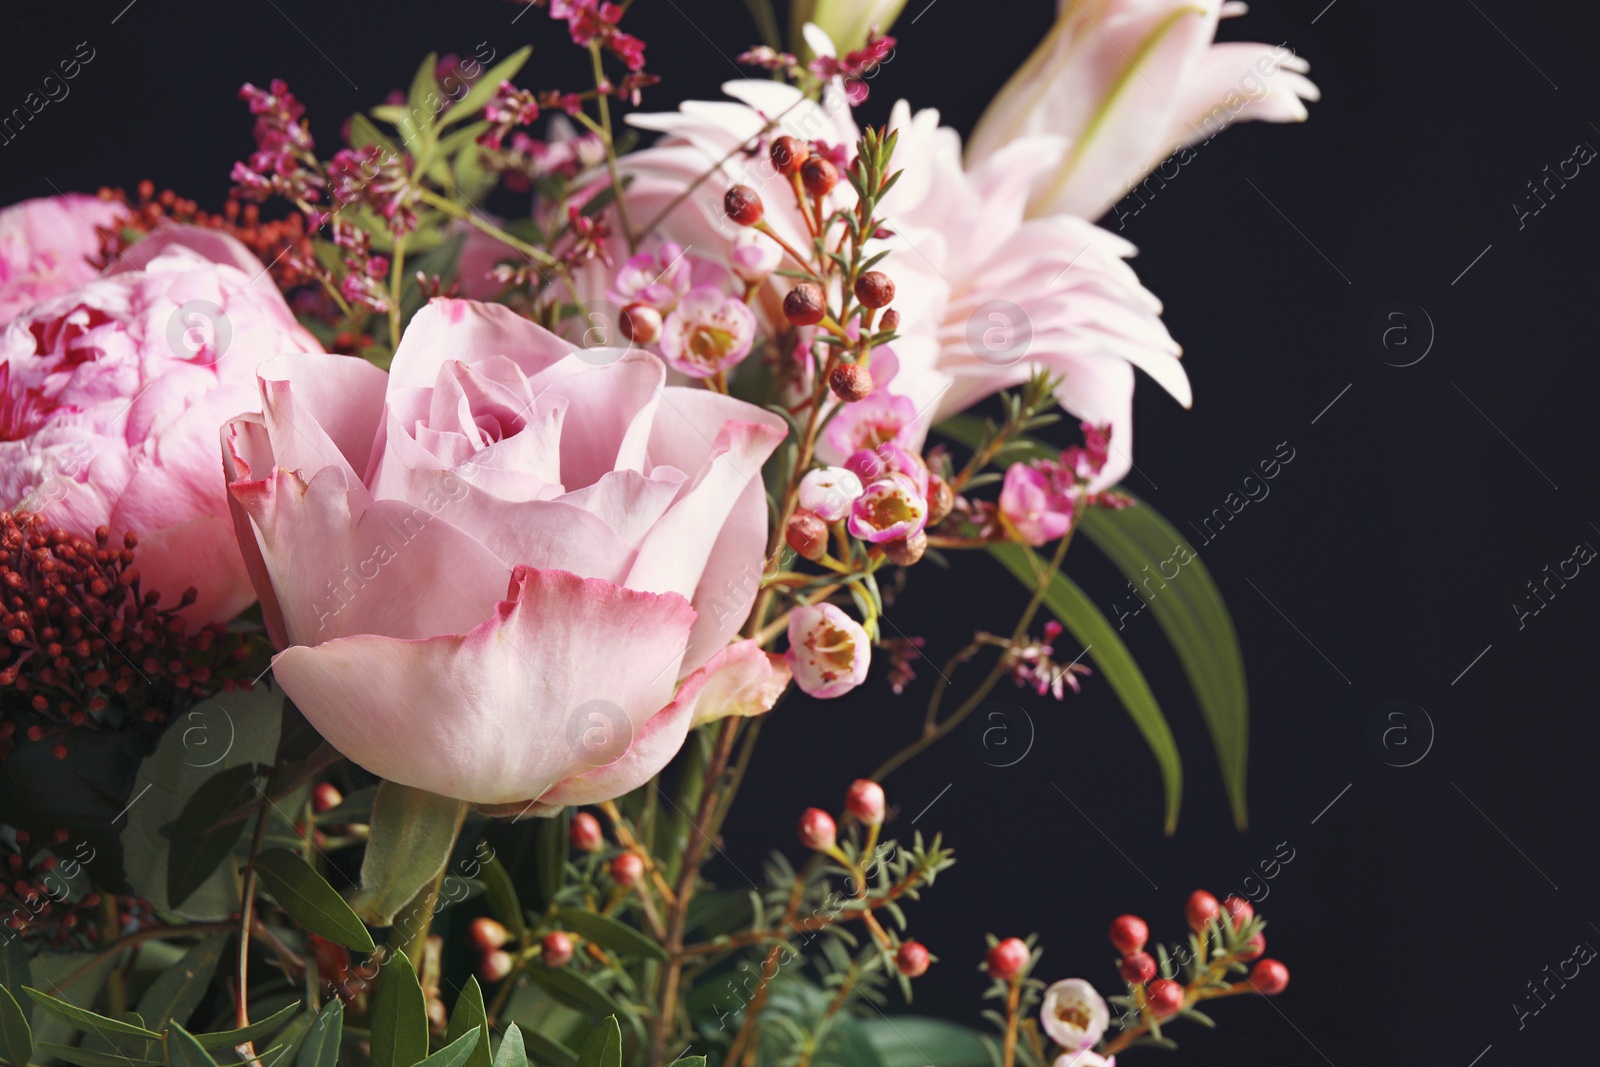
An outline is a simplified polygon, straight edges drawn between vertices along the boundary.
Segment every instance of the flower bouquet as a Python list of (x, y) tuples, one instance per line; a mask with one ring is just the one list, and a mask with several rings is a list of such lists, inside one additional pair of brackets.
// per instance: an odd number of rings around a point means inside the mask
[[(1175, 827), (1182, 767), (1162, 710), (1114, 628), (1062, 568), (1079, 531), (1102, 548), (1173, 643), (1206, 716), (1236, 820), (1245, 820), (1246, 702), (1238, 644), (1214, 584), (1177, 531), (1127, 491), (1135, 368), (1187, 406), (1190, 388), (1158, 304), (1125, 262), (1133, 247), (1092, 220), (1235, 119), (1299, 120), (1317, 93), (1289, 48), (1212, 43), (1217, 21), (1243, 5), (1109, 0), (1088, 13), (1070, 4), (967, 141), (902, 101), (881, 128), (854, 119), (893, 55), (895, 4), (798, 3), (788, 52), (768, 6), (752, 4), (763, 36), (725, 100), (650, 110), (659, 88), (623, 3), (549, 0), (532, 21), (586, 54), (593, 79), (576, 87), (543, 86), (529, 50), (426, 58), (406, 90), (347, 120), (335, 151), (320, 149), (288, 84), (242, 87), (257, 142), (219, 213), (146, 185), (21, 203), (0, 212), (0, 847), (0, 1063), (457, 1067), (816, 1064), (1101, 1065), (1206, 1017), (1202, 1001), (1287, 987), (1250, 901), (1193, 893), (1184, 938), (1165, 946), (1132, 914), (1110, 922), (1115, 964), (1066, 978), (1030, 936), (939, 946), (947, 961), (986, 970), (995, 1009), (960, 1020), (908, 1015), (906, 1004), (937, 958), (914, 936), (916, 911), (955, 851), (902, 818), (883, 782), (962, 723), (1005, 681), (1062, 701), (1093, 674), (1110, 684), (1154, 753)], [(772, 813), (775, 846), (761, 885), (715, 885), (706, 872), (768, 716), (877, 685), (906, 745), (882, 756), (843, 750), (857, 779), (836, 805)], [(958, 648), (930, 649), (884, 614), (901, 588), (988, 555), (1029, 593), (1024, 611)]]

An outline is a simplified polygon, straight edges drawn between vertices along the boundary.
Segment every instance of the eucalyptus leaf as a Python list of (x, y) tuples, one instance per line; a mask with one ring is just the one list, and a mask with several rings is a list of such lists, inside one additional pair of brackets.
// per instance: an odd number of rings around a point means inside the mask
[(418, 1067), (463, 1067), (478, 1044), (487, 1042), (481, 1031), (473, 1030), (450, 1042), (445, 1047), (423, 1059)]
[(526, 932), (526, 925), (516, 890), (509, 873), (497, 857), (492, 856), (481, 864), (482, 879), (485, 885), (490, 910), (494, 917), (505, 926), (514, 940), (521, 940)]
[(242, 820), (212, 827), (217, 812), (231, 810), (249, 799), (257, 790), (257, 767), (251, 763), (220, 770), (201, 785), (188, 800), (168, 833), (171, 842), (167, 868), (167, 896), (173, 905), (181, 905), (208, 879), (232, 850), (242, 834), (245, 824)]
[(492, 1067), (527, 1067), (527, 1059), (521, 1032), (517, 1024), (514, 1023), (508, 1026), (492, 1061)]
[(219, 933), (200, 941), (175, 965), (163, 970), (138, 1001), (136, 1011), (151, 1024), (159, 1029), (169, 1021), (186, 1022), (204, 998), (222, 954), (232, 935)]
[(20, 1006), (7, 988), (0, 986), (0, 1060), (19, 1066), (28, 1064), (31, 1058), (33, 1047), (32, 1033), (26, 1017)]
[(336, 997), (328, 1002), (317, 1015), (301, 1044), (294, 1067), (337, 1067), (339, 1060), (343, 1025), (343, 1002)]
[[(1176, 744), (1158, 702), (1133, 657), (1104, 616), (1083, 591), (1065, 575), (1057, 572), (1046, 590), (1043, 603), (1089, 654), (1125, 707), (1153, 753), (1161, 770), (1165, 794), (1165, 828), (1168, 835), (1175, 831), (1182, 792), (1182, 767)], [(1035, 587), (1037, 573), (1044, 571), (1045, 563), (1029, 547), (1015, 544), (992, 545), (989, 550), (1027, 587)]]
[(374, 799), (370, 835), (362, 866), (361, 887), (350, 905), (362, 920), (373, 926), (390, 926), (396, 914), (416, 897), (419, 891), (439, 875), (448, 861), (467, 807), (460, 801), (385, 781)]
[(104, 1016), (56, 998), (32, 988), (26, 988), (25, 992), (43, 1009), (54, 1016), (72, 1024), (81, 1030), (142, 1038), (149, 1040), (160, 1040), (160, 1035), (142, 1027)]
[(227, 1048), (274, 1033), (283, 1028), (300, 1008), (300, 1001), (294, 1001), (266, 1018), (256, 1021), (242, 1028), (226, 1031), (195, 1034), (195, 1038), (204, 1048), (211, 1049)]
[(53, 1042), (41, 1041), (36, 1044), (36, 1050), (56, 1059), (83, 1067), (157, 1067), (163, 1060), (133, 1057), (115, 1053), (100, 1052)]
[(217, 1067), (216, 1061), (196, 1039), (178, 1023), (174, 1022), (169, 1028), (166, 1041), (167, 1053), (167, 1062), (170, 1067)]
[[(481, 989), (475, 977), (469, 977), (460, 994), (450, 1017), (445, 1037), (447, 1041), (453, 1041), (471, 1032), (478, 1032), (482, 1038), (471, 1049), (465, 1062), (467, 1067), (493, 1067), (487, 1018)], [(315, 1065), (299, 1065), (299, 1067), (315, 1067)]]
[(256, 859), (255, 870), (280, 906), (303, 927), (312, 933), (358, 951), (369, 952), (376, 947), (369, 932), (339, 893), (299, 855), (287, 849), (274, 848), (262, 851)]
[(621, 1067), (622, 1059), (622, 1039), (620, 1027), (617, 1020), (613, 1015), (604, 1019), (587, 1039), (579, 1055), (577, 1067)]
[(403, 953), (396, 952), (387, 961), (372, 1009), (371, 1067), (413, 1067), (428, 1055), (428, 1026), (425, 999), (410, 961)]

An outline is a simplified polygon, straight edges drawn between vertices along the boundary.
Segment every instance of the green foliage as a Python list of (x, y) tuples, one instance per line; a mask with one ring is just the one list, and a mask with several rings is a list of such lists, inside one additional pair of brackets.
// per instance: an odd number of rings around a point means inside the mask
[(165, 1043), (167, 1052), (166, 1063), (171, 1067), (217, 1067), (216, 1061), (200, 1043), (179, 1024), (173, 1023), (168, 1032)]
[(428, 1025), (425, 1000), (414, 969), (404, 954), (396, 953), (386, 962), (372, 1009), (372, 1067), (412, 1067), (422, 1061), (428, 1054)]
[(318, 1013), (302, 1041), (296, 1060), (295, 1067), (334, 1067), (338, 1064), (343, 1028), (343, 1002), (335, 997)]
[(281, 847), (263, 850), (256, 858), (255, 869), (262, 882), (283, 909), (305, 929), (327, 939), (360, 951), (372, 951), (375, 945), (367, 929), (335, 889), (297, 854)]
[[(422, 887), (436, 879), (448, 861), (467, 807), (460, 801), (386, 781), (381, 784), (373, 804), (369, 839), (363, 860), (361, 889), (351, 903), (352, 910), (364, 921), (375, 926), (389, 926), (400, 911), (415, 898)], [(414, 921), (421, 917), (407, 916)]]
[(577, 1067), (622, 1067), (622, 1038), (621, 1031), (615, 1016), (608, 1016), (588, 1037), (579, 1055)]
[(624, 957), (636, 957), (666, 962), (668, 955), (660, 945), (635, 929), (605, 915), (593, 911), (577, 908), (562, 908), (553, 915), (558, 924), (590, 941)]
[(0, 1061), (22, 1067), (31, 1059), (33, 1046), (32, 1033), (26, 1017), (9, 989), (0, 984)]
[(185, 1023), (205, 996), (223, 951), (229, 942), (231, 935), (217, 934), (200, 941), (174, 966), (163, 970), (138, 1001), (136, 1011), (143, 1018), (158, 1027), (170, 1022)]

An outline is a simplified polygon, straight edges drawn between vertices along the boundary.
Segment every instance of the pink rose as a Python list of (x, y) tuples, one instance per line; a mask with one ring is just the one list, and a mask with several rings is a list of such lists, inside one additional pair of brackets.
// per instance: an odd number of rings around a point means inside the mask
[[(137, 564), (143, 589), (159, 591), (168, 607), (193, 586), (199, 598), (185, 613), (195, 623), (227, 621), (255, 598), (236, 543), (218, 453), (218, 431), (230, 417), (257, 408), (253, 374), (256, 364), (283, 354), (320, 348), (297, 323), (260, 263), (236, 240), (214, 232), (175, 227), (134, 245), (109, 274), (32, 307), (0, 332), (0, 506), (38, 512), (50, 523), (91, 538), (98, 525), (140, 536)], [(194, 249), (227, 258), (217, 263)]]
[(225, 456), (240, 534), (278, 653), (275, 678), (327, 740), (351, 759), (390, 781), (479, 804), (538, 811), (615, 797), (649, 779), (677, 752), (692, 721), (768, 707), (785, 680), (752, 643), (726, 647), (751, 609), (763, 566), (768, 524), (760, 466), (786, 433), (782, 420), (749, 404), (707, 390), (666, 387), (662, 360), (639, 350), (578, 349), (499, 305), (439, 298), (415, 315), (386, 374), (360, 361), (314, 354), (280, 358), (259, 368), (263, 413), (234, 419), (225, 433)]
[(34, 304), (88, 282), (100, 272), (95, 264), (102, 244), (96, 227), (112, 227), (127, 211), (122, 205), (77, 193), (25, 201), (0, 210), (0, 324), (7, 323)]

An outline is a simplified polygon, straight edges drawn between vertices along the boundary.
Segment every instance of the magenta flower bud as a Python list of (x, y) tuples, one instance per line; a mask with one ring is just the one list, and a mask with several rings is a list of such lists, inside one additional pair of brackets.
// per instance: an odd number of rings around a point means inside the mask
[(835, 605), (824, 603), (796, 608), (790, 616), (788, 627), (789, 649), (786, 655), (795, 681), (806, 694), (821, 699), (837, 697), (853, 689), (865, 679), (870, 661), (870, 639), (863, 628)]
[(876, 826), (883, 822), (886, 806), (886, 795), (880, 784), (869, 779), (857, 779), (848, 789), (845, 804), (846, 810), (863, 825)]
[(926, 524), (927, 508), (926, 499), (909, 476), (896, 472), (883, 477), (867, 486), (862, 496), (854, 502), (848, 525), (849, 532), (856, 537), (875, 544), (906, 539), (921, 531)]
[(865, 484), (876, 481), (891, 473), (901, 473), (912, 479), (921, 495), (927, 497), (930, 473), (922, 457), (891, 442), (884, 442), (872, 449), (860, 449), (851, 454), (844, 466), (858, 475)]
[(802, 509), (811, 511), (826, 522), (840, 521), (849, 516), (852, 504), (864, 493), (864, 483), (854, 470), (838, 467), (827, 467), (809, 471), (803, 478), (799, 487), (799, 504)]
[(832, 849), (836, 842), (836, 826), (832, 817), (826, 812), (817, 808), (808, 808), (801, 816), (797, 829), (800, 840), (806, 847), (816, 851), (826, 851)]

